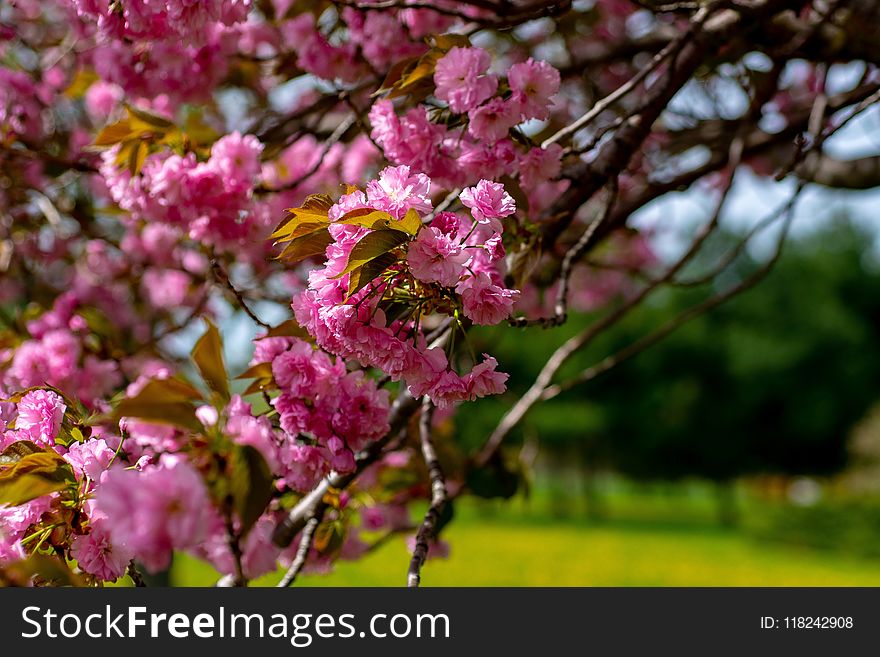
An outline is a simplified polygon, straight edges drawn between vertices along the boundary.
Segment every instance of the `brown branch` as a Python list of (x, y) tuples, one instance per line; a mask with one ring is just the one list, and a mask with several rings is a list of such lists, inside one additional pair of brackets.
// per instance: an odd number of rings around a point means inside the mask
[(341, 140), (341, 139), (358, 118), (354, 115), (350, 115), (339, 124), (324, 142), (322, 150), (320, 155), (309, 169), (295, 179), (278, 187), (273, 188), (262, 186), (255, 189), (256, 193), (260, 194), (281, 192), (295, 189), (316, 173), (320, 168), (325, 158), (333, 146)]
[[(476, 456), (474, 462), (478, 468), (486, 465), (512, 430), (519, 424), (534, 405), (541, 401), (544, 392), (563, 365), (576, 353), (589, 344), (607, 329), (615, 325), (657, 289), (674, 278), (683, 267), (698, 253), (708, 237), (718, 226), (721, 213), (733, 183), (735, 168), (732, 166), (730, 174), (710, 219), (697, 234), (687, 251), (659, 278), (644, 287), (626, 302), (562, 344), (550, 357), (529, 389), (501, 419)], [(741, 146), (737, 141), (731, 147), (733, 162), (739, 162)]]
[(295, 557), (287, 571), (277, 586), (280, 588), (285, 588), (291, 586), (307, 561), (308, 555), (313, 543), (315, 531), (320, 523), (323, 516), (324, 509), (320, 509), (312, 518), (310, 518), (303, 529), (302, 534)]
[(597, 230), (609, 217), (617, 195), (617, 181), (615, 177), (609, 185), (609, 197), (604, 206), (593, 221), (589, 223), (585, 231), (574, 245), (568, 250), (563, 258), (559, 278), (559, 287), (554, 312), (550, 317), (534, 319), (516, 318), (509, 320), (510, 326), (521, 327), (539, 325), (545, 328), (551, 328), (563, 324), (567, 319), (568, 297), (571, 277), (574, 265), (588, 249)]
[(724, 292), (716, 294), (684, 311), (652, 333), (645, 336), (583, 371), (576, 376), (564, 382), (548, 386), (541, 396), (541, 401), (547, 401), (578, 385), (591, 381), (659, 342), (690, 321), (753, 287), (767, 276), (780, 258), (785, 240), (787, 236), (793, 215), (794, 206), (804, 186), (803, 181), (784, 208), (785, 220), (773, 256), (762, 267), (739, 283)]
[(436, 528), (448, 501), (445, 479), (436, 451), (431, 440), (431, 426), (434, 407), (427, 395), (423, 400), (420, 422), (420, 441), (423, 458), (428, 469), (431, 486), (431, 499), (429, 507), (417, 532), (415, 544), (408, 571), (407, 586), (411, 588), (419, 587), (420, 582), (420, 573), (428, 554), (429, 544), (436, 536)]
[(318, 516), (326, 507), (325, 494), (332, 489), (344, 489), (367, 467), (380, 458), (386, 445), (405, 428), (410, 418), (418, 407), (418, 402), (404, 388), (392, 406), (389, 416), (390, 431), (383, 438), (373, 443), (365, 450), (356, 456), (356, 467), (354, 472), (343, 474), (333, 472), (323, 479), (315, 488), (302, 498), (281, 522), (276, 527), (273, 534), (273, 542), (280, 547), (287, 547), (310, 519)]
[(126, 572), (129, 576), (133, 583), (135, 587), (147, 587), (146, 583), (143, 576), (137, 568), (133, 560), (128, 565)]

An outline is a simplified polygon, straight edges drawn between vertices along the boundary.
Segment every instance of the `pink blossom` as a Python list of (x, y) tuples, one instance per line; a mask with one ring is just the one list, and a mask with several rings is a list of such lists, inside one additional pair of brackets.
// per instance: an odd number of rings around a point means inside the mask
[(407, 261), (414, 276), (425, 282), (437, 282), (444, 286), (451, 287), (456, 285), (464, 271), (464, 265), (470, 257), (466, 250), (460, 244), (441, 232), (438, 228), (426, 227), (421, 230), (414, 241), (408, 246)]
[(507, 136), (510, 129), (520, 122), (520, 112), (518, 103), (496, 97), (480, 107), (470, 110), (469, 117), (468, 132), (477, 139), (484, 140), (489, 143), (493, 143)]
[(451, 371), (447, 371), (442, 373), (438, 380), (433, 383), (430, 394), (431, 398), (439, 408), (444, 408), (452, 404), (463, 401), (467, 398), (467, 385), (465, 380), (455, 372)]
[(238, 132), (233, 132), (216, 141), (211, 149), (210, 164), (214, 167), (226, 178), (227, 182), (239, 181), (245, 186), (252, 183), (261, 170), (260, 155), (264, 147), (254, 135), (243, 136)]
[(494, 94), (498, 85), (498, 78), (493, 75), (484, 75), (488, 69), (491, 62), (489, 54), (481, 48), (470, 48), (454, 47), (436, 63), (434, 75), (436, 98), (447, 101), (451, 110), (456, 113), (463, 113), (478, 106)]
[[(264, 458), (271, 471), (281, 473), (281, 466), (278, 455), (278, 441), (269, 419), (265, 416), (255, 417), (251, 414), (251, 406), (242, 401), (240, 396), (235, 395), (227, 408), (228, 419), (226, 426), (226, 432), (237, 444), (250, 446), (256, 449)], [(242, 405), (240, 409), (235, 408), (238, 404)]]
[(68, 451), (63, 457), (73, 468), (78, 475), (87, 477), (94, 481), (99, 480), (103, 472), (109, 467), (115, 456), (115, 452), (108, 446), (106, 441), (102, 439), (91, 439), (81, 443), (74, 443), (69, 446)]
[(282, 457), (286, 466), (285, 482), (294, 490), (305, 492), (311, 490), (318, 482), (324, 476), (330, 471), (323, 450), (312, 446), (296, 444), (292, 442), (282, 449)]
[(460, 283), (457, 289), (462, 297), (464, 314), (475, 323), (481, 325), (494, 325), (509, 317), (519, 293), (513, 290), (506, 289), (492, 283), (490, 277), (484, 273), (478, 273), (476, 278), (470, 278)]
[(367, 197), (370, 207), (387, 212), (397, 218), (402, 218), (410, 208), (422, 212), (429, 212), (432, 207), (429, 196), (430, 188), (430, 180), (426, 175), (421, 173), (410, 175), (410, 166), (403, 165), (395, 167), (387, 167), (380, 172), (378, 180), (370, 181), (367, 186)]
[(357, 190), (348, 194), (341, 196), (337, 202), (332, 206), (328, 212), (328, 218), (332, 221), (336, 221), (349, 212), (358, 209), (369, 207), (366, 195), (361, 190)]
[(520, 161), (520, 180), (523, 186), (530, 189), (545, 181), (557, 178), (561, 170), (561, 164), (562, 148), (557, 144), (552, 144), (545, 149), (541, 148), (532, 148)]
[(472, 401), (477, 398), (503, 393), (506, 389), (506, 382), (509, 377), (508, 373), (496, 372), (497, 363), (496, 359), (484, 353), (482, 362), (476, 365), (465, 378), (467, 390), (467, 398)]
[(151, 267), (145, 270), (141, 279), (141, 289), (142, 293), (152, 306), (156, 308), (172, 310), (180, 307), (188, 296), (191, 277), (187, 274), (177, 269), (160, 269)]
[(76, 560), (79, 567), (84, 571), (104, 581), (114, 581), (124, 575), (133, 555), (126, 547), (117, 543), (112, 543), (105, 522), (101, 519), (93, 520), (90, 524), (90, 530), (88, 534), (74, 536), (71, 541), (70, 550), (72, 558)]
[(496, 231), (500, 232), (500, 224), (497, 220), (515, 213), (516, 207), (515, 201), (504, 189), (502, 184), (481, 179), (476, 186), (464, 189), (460, 195), (461, 203), (470, 209), (475, 220), (480, 223), (488, 223), (494, 227)]
[(98, 122), (106, 121), (115, 108), (118, 106), (124, 95), (123, 89), (115, 84), (101, 80), (98, 80), (91, 85), (87, 91), (84, 100), (86, 108), (93, 121)]
[(534, 60), (530, 57), (527, 61), (513, 65), (508, 72), (508, 81), (513, 94), (513, 98), (519, 105), (523, 118), (547, 119), (549, 115), (548, 105), (552, 96), (559, 90), (560, 82), (560, 74), (555, 68), (546, 62)]
[(34, 390), (23, 396), (17, 407), (18, 412), (16, 427), (22, 434), (32, 441), (46, 445), (52, 446), (60, 429), (66, 407), (62, 398), (54, 392), (46, 390)]
[(158, 466), (149, 466), (141, 472), (114, 468), (105, 476), (96, 493), (96, 507), (104, 515), (113, 544), (120, 544), (127, 549), (152, 572), (166, 568), (170, 562), (172, 550), (189, 548), (198, 545), (206, 535), (212, 508), (208, 494), (200, 475), (185, 460), (163, 457)]

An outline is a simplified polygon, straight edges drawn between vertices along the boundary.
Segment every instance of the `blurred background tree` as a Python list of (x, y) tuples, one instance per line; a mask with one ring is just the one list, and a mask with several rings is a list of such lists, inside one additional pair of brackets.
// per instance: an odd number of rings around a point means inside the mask
[[(880, 294), (880, 273), (869, 236), (845, 217), (840, 217), (827, 229), (792, 241), (776, 268), (759, 287), (688, 323), (668, 338), (589, 384), (573, 390), (527, 420), (521, 433), (540, 432), (544, 461), (552, 469), (576, 463), (583, 478), (603, 469), (640, 481), (672, 481), (694, 476), (719, 484), (720, 517), (727, 523), (734, 520), (729, 484), (746, 475), (828, 476), (841, 472), (848, 464), (847, 440), (853, 428), (880, 397)], [(640, 310), (571, 366), (581, 369), (602, 354), (613, 353), (705, 297), (712, 290), (686, 289), (672, 290)], [(526, 341), (486, 330), (481, 336), (509, 363), (513, 381), (530, 381), (547, 356), (539, 341)], [(462, 440), (477, 443), (498, 412), (487, 401), (484, 425), (471, 422), (459, 428)], [(759, 264), (753, 256), (742, 254), (733, 271), (744, 276)], [(730, 234), (717, 238), (715, 249), (726, 249), (737, 240)], [(596, 505), (594, 489), (586, 487)]]

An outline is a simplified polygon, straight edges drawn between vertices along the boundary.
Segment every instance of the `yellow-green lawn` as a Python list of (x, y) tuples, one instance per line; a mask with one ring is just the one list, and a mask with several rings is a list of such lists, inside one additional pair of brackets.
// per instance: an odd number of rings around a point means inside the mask
[[(423, 586), (837, 586), (880, 585), (880, 561), (852, 558), (843, 555), (757, 541), (735, 530), (726, 530), (706, 524), (671, 524), (623, 521), (595, 524), (575, 521), (525, 520), (504, 514), (485, 517), (471, 514), (456, 520), (447, 528), (446, 537), (452, 548), (450, 558), (429, 560), (423, 571)], [(299, 583), (312, 586), (397, 586), (405, 584), (408, 556), (403, 538), (391, 542), (359, 562), (337, 564), (334, 574), (303, 576)], [(176, 585), (211, 585), (217, 577), (210, 569), (190, 558), (178, 557), (171, 573)], [(258, 583), (272, 586), (278, 579), (278, 575), (264, 577)]]

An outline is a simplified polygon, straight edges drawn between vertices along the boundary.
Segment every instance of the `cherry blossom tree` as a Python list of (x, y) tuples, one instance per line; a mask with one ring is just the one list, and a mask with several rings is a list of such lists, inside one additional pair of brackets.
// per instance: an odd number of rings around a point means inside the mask
[[(12, 0), (0, 7), (0, 500), (0, 580), (11, 584), (95, 584), (167, 569), (175, 550), (201, 557), (223, 574), (220, 584), (239, 586), (285, 565), (284, 587), (304, 569), (324, 571), (337, 559), (359, 559), (390, 536), (404, 532), (413, 544), (405, 582), (416, 587), (426, 558), (447, 549), (441, 538), (454, 498), (499, 485), (512, 456), (507, 440), (532, 408), (597, 377), (675, 330), (678, 326), (756, 284), (777, 260), (800, 192), (809, 185), (864, 189), (880, 185), (880, 158), (843, 161), (827, 153), (824, 144), (880, 99), (880, 12), (871, 0), (374, 0)], [(566, 368), (573, 358), (659, 289), (704, 285), (704, 301), (579, 373)], [(744, 173), (793, 182), (794, 194), (782, 207), (772, 209), (731, 251), (706, 262), (703, 246), (720, 225), (735, 180)], [(649, 236), (627, 222), (664, 194), (687, 189), (711, 200), (713, 208), (672, 263), (654, 254)], [(474, 348), (474, 327), (495, 325), (560, 345), (522, 397), (509, 396), (504, 363)], [(453, 441), (453, 416), (467, 417), (478, 398), (507, 394), (508, 412), (475, 452)], [(729, 267), (756, 234), (775, 225), (776, 252), (750, 274), (730, 282)], [(253, 344), (225, 344), (216, 325), (231, 311), (245, 315), (257, 332)], [(586, 311), (597, 318), (565, 341), (549, 330)], [(223, 353), (253, 353), (244, 371), (229, 371)], [(188, 355), (176, 337), (201, 334)], [(840, 65), (857, 73), (843, 85), (834, 80)], [(285, 321), (267, 322), (266, 309), (283, 310)]]

